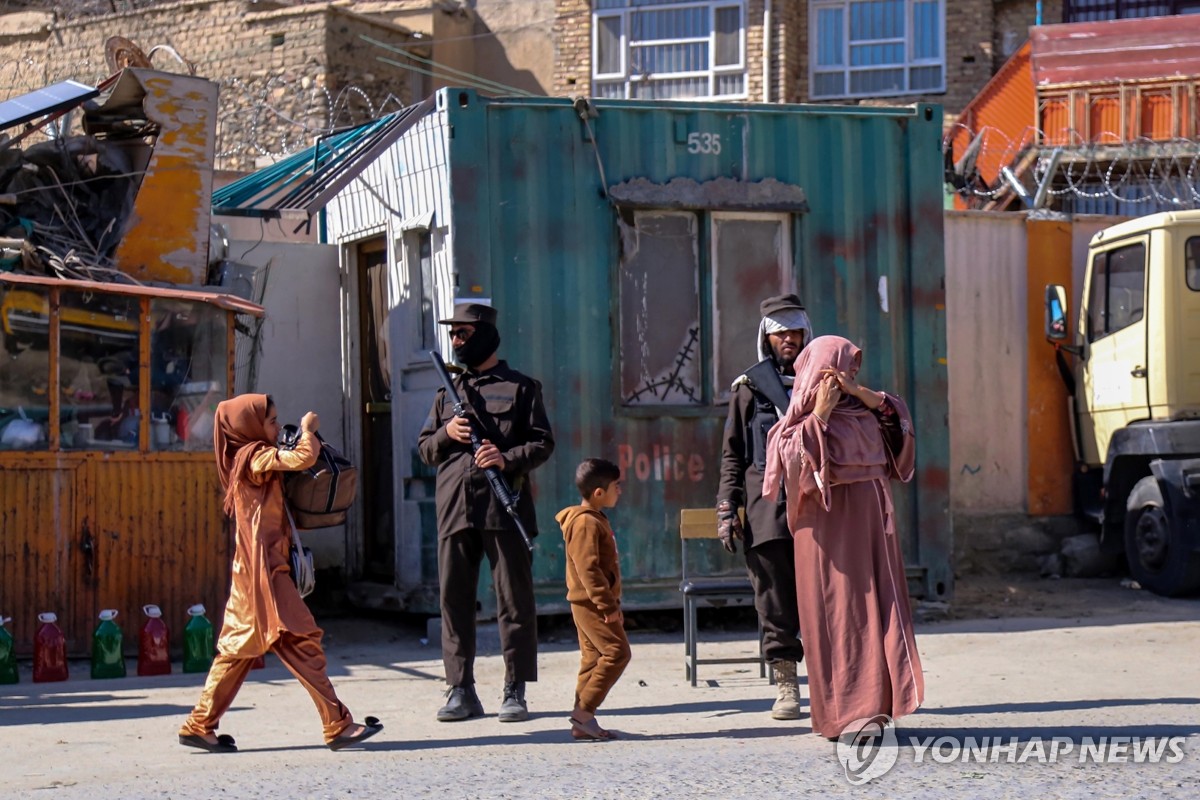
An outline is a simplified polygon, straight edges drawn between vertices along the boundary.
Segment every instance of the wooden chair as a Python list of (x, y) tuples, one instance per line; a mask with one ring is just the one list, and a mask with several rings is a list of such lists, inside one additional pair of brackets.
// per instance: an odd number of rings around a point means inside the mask
[(759, 651), (757, 657), (699, 658), (698, 651), (697, 607), (702, 602), (715, 607), (748, 604), (753, 605), (754, 598), (752, 585), (747, 575), (739, 577), (704, 577), (689, 574), (688, 543), (698, 540), (716, 540), (717, 517), (714, 508), (682, 509), (680, 515), (681, 560), (682, 564), (680, 590), (684, 598), (685, 673), (693, 686), (697, 686), (697, 666), (703, 664), (760, 663), (760, 677), (768, 677), (768, 672), (762, 642), (762, 628), (758, 626), (758, 641)]

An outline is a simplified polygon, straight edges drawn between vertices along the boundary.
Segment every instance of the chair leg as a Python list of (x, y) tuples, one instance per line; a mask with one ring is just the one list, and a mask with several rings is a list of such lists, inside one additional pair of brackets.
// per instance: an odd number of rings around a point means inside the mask
[(698, 641), (697, 604), (694, 599), (689, 604), (689, 618), (690, 640), (689, 654), (690, 664), (690, 682), (692, 687), (697, 686), (698, 651)]
[(687, 595), (683, 595), (683, 662), (684, 678), (691, 680), (691, 616), (690, 612), (691, 600)]

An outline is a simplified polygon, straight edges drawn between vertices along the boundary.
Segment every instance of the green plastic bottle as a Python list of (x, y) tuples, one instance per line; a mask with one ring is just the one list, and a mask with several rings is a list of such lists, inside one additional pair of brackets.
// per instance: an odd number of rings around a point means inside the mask
[(0, 684), (13, 684), (18, 683), (18, 674), (15, 656), (15, 649), (13, 639), (5, 627), (12, 619), (0, 615)]
[(208, 672), (212, 664), (214, 649), (214, 636), (212, 624), (205, 616), (205, 608), (201, 603), (188, 608), (188, 613), (191, 617), (184, 629), (184, 646), (183, 673)]
[(99, 617), (100, 622), (93, 635), (91, 659), (91, 678), (98, 679), (121, 678), (126, 676), (126, 666), (123, 654), (123, 637), (120, 628), (114, 621), (118, 614), (116, 609), (101, 610)]

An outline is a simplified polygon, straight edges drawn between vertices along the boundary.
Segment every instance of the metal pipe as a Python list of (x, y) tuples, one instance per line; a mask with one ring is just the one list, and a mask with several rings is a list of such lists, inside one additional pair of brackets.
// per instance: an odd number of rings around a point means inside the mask
[(771, 103), (770, 80), (771, 71), (770, 67), (771, 35), (771, 12), (772, 0), (765, 0), (763, 15), (763, 47), (762, 60), (763, 64), (762, 73), (763, 87), (762, 91), (763, 103)]

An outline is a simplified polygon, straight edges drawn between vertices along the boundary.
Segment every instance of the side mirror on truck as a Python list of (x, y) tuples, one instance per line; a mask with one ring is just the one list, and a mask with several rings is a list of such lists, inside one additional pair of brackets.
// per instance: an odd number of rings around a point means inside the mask
[(1045, 318), (1044, 325), (1046, 338), (1052, 342), (1065, 341), (1068, 337), (1067, 306), (1066, 292), (1063, 286), (1055, 284), (1048, 284), (1045, 289)]

